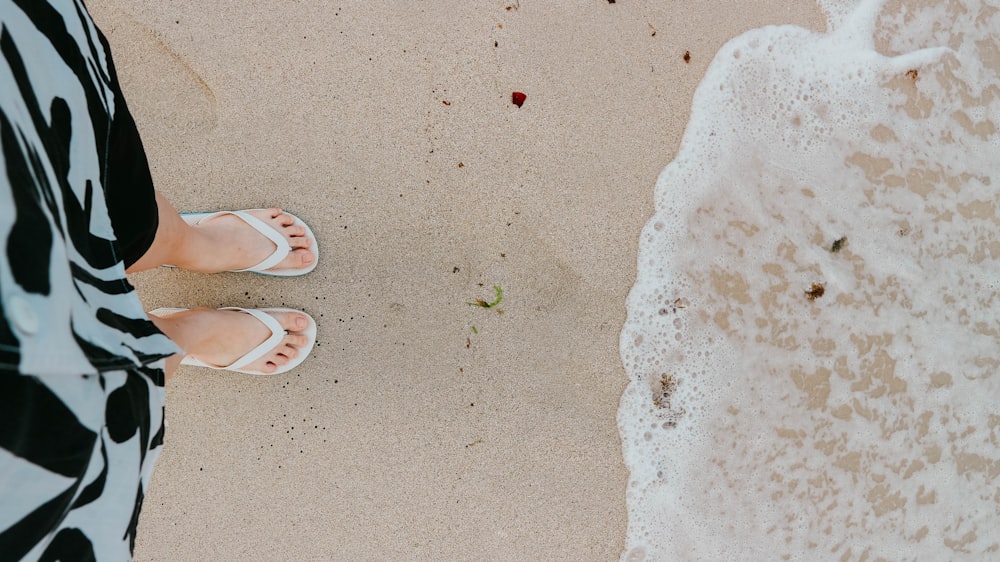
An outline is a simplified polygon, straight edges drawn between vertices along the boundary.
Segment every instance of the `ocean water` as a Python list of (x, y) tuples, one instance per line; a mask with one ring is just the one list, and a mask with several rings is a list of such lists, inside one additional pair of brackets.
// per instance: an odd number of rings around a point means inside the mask
[(1000, 560), (1000, 132), (1000, 0), (821, 0), (829, 31), (818, 34), (792, 26), (767, 27), (746, 33), (721, 47), (697, 91), (679, 154), (661, 173), (655, 188), (656, 211), (641, 233), (637, 280), (629, 296), (620, 349), (630, 382), (620, 404), (619, 423), (630, 479), (627, 490), (628, 534), (623, 560), (841, 560)]

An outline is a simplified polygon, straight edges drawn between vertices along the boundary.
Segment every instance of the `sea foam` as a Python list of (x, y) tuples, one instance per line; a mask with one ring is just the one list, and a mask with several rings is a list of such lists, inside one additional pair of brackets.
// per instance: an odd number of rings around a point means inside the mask
[(624, 560), (1000, 560), (1000, 320), (1000, 132), (1000, 7), (995, 0), (933, 0), (904, 2), (820, 0), (829, 22), (827, 34), (784, 25), (751, 31), (727, 43), (715, 57), (695, 95), (691, 117), (676, 159), (660, 174), (655, 191), (656, 212), (641, 233), (637, 280), (630, 294), (619, 350), (630, 380), (620, 404), (619, 425), (630, 478), (627, 490), (629, 524)]

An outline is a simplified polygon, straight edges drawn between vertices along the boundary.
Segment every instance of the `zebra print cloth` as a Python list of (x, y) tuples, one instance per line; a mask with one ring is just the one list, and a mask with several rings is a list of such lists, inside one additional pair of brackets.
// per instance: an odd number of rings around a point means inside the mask
[(116, 120), (125, 110), (107, 43), (79, 0), (0, 0), (0, 243), (0, 444), (0, 560), (130, 560), (138, 517), (154, 463), (163, 441), (163, 359), (180, 350), (149, 321), (126, 276), (104, 196), (115, 162), (108, 160), (109, 139)]

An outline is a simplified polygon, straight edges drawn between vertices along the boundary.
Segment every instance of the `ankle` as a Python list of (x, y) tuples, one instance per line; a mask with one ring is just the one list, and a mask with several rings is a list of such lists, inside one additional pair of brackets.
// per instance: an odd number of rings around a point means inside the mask
[(199, 343), (203, 341), (206, 333), (206, 321), (213, 310), (206, 308), (196, 308), (179, 312), (166, 317), (149, 316), (154, 324), (186, 354), (192, 354), (198, 351)]
[(210, 272), (206, 265), (212, 262), (213, 257), (218, 255), (220, 246), (211, 238), (210, 233), (185, 223), (185, 227), (178, 234), (174, 242), (173, 254), (176, 258), (176, 263), (171, 264), (179, 268), (199, 272)]

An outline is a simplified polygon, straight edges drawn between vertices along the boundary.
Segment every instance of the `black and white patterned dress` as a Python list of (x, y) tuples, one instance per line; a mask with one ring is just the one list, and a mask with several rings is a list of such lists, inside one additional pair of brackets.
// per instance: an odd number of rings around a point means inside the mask
[(105, 196), (111, 179), (121, 175), (109, 151), (117, 119), (128, 119), (106, 42), (79, 0), (0, 0), (0, 248), (0, 560), (130, 560), (140, 506), (163, 439), (163, 359), (179, 351), (148, 319), (126, 276)]

